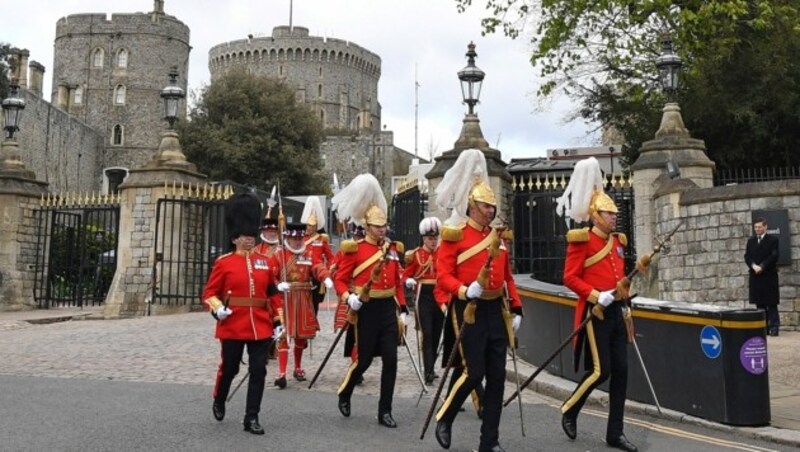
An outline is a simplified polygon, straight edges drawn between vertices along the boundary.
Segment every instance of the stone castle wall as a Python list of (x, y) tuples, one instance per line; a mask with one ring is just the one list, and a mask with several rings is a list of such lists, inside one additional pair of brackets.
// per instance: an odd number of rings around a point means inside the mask
[(295, 88), (298, 99), (311, 105), (322, 121), (325, 128), (332, 129), (356, 130), (367, 129), (376, 132), (380, 130), (381, 114), (378, 98), (378, 83), (381, 71), (381, 60), (379, 56), (353, 43), (338, 39), (309, 36), (308, 28), (283, 26), (275, 27), (271, 37), (258, 37), (227, 42), (215, 46), (209, 52), (209, 66), (212, 82), (233, 67), (245, 67), (253, 73), (285, 80)]
[[(176, 65), (179, 75), (179, 86), (186, 90), (187, 86), (190, 31), (188, 27), (174, 17), (158, 13), (136, 13), (132, 14), (113, 14), (110, 20), (103, 14), (77, 14), (64, 17), (57, 22), (54, 55), (52, 102), (98, 131), (104, 138), (105, 156), (98, 163), (101, 168), (115, 167), (138, 168), (148, 161), (160, 140), (160, 133), (164, 128), (162, 100), (159, 93), (167, 85), (170, 68)], [(114, 130), (118, 124), (122, 128), (122, 144), (113, 144)], [(115, 94), (121, 85), (125, 90), (124, 104), (118, 103)], [(102, 51), (102, 65), (96, 65), (95, 55), (97, 51)], [(126, 53), (127, 64), (120, 65), (120, 52)], [(185, 112), (185, 104), (178, 111)]]

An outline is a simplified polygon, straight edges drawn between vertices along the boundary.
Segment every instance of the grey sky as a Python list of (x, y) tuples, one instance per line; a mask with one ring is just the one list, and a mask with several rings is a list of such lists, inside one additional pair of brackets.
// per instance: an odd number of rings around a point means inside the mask
[[(594, 145), (597, 135), (586, 136), (587, 126), (580, 122), (564, 124), (564, 116), (571, 106), (565, 98), (551, 101), (548, 109), (542, 110), (533, 95), (539, 85), (535, 71), (530, 65), (527, 39), (511, 40), (500, 35), (480, 37), (480, 18), (483, 14), (482, 1), (478, 1), (464, 14), (458, 14), (454, 0), (293, 0), (293, 25), (308, 27), (311, 35), (332, 37), (351, 41), (379, 55), (382, 60), (382, 74), (379, 87), (383, 124), (395, 133), (395, 145), (414, 153), (414, 91), (415, 69), (419, 83), (418, 147), (420, 156), (426, 158), (431, 147), (439, 153), (451, 148), (459, 133), (464, 112), (456, 73), (466, 65), (465, 55), (469, 41), (475, 41), (478, 57), (475, 64), (486, 72), (480, 104), (476, 108), (486, 140), (502, 151), (504, 159), (543, 156), (547, 148)], [(270, 35), (273, 27), (289, 23), (289, 0), (165, 0), (165, 11), (190, 26), (192, 51), (190, 57), (189, 90), (197, 89), (210, 80), (207, 65), (208, 50), (216, 44), (260, 34)], [(0, 32), (0, 41), (30, 50), (32, 59), (46, 66), (44, 97), (49, 98), (52, 75), (52, 53), (56, 22), (60, 17), (78, 13), (147, 12), (153, 9), (153, 0), (35, 0), (26, 14), (14, 14), (15, 20), (5, 22)]]

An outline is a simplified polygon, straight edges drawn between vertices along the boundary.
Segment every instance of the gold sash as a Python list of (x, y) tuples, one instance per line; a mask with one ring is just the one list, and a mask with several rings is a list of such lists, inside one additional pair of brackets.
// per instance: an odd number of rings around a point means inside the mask
[(354, 278), (373, 264), (381, 258), (384, 252), (383, 249), (379, 249), (378, 251), (363, 262), (353, 271), (353, 278)]
[(319, 233), (315, 233), (307, 239), (304, 243), (305, 246), (308, 246), (313, 242), (319, 238)]
[(493, 230), (480, 242), (472, 247), (461, 253), (457, 257), (457, 265), (460, 264), (484, 250), (488, 248), (492, 242), (497, 236), (497, 233), (495, 229), (491, 229)]
[(590, 267), (601, 260), (610, 252), (613, 245), (613, 235), (610, 233), (606, 245), (599, 251), (585, 260), (584, 264), (584, 268)]

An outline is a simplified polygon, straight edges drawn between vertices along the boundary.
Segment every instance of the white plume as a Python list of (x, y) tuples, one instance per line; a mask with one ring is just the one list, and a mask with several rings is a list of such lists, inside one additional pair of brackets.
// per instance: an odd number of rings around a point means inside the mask
[(477, 149), (468, 149), (461, 152), (453, 165), (445, 174), (442, 181), (436, 188), (437, 202), (439, 209), (445, 211), (449, 208), (453, 209), (451, 215), (444, 223), (455, 226), (466, 221), (469, 193), (477, 178), (489, 184), (489, 180), (486, 161), (483, 152)]
[(336, 210), (338, 218), (343, 219), (349, 218), (351, 222), (363, 226), (365, 213), (372, 205), (376, 205), (387, 213), (387, 203), (378, 181), (372, 174), (365, 173), (357, 176), (344, 188), (335, 195), (332, 199), (333, 208)]
[(424, 235), (431, 232), (435, 232), (438, 234), (441, 229), (442, 225), (440, 220), (436, 217), (427, 217), (420, 221), (419, 228), (420, 235)]
[(568, 185), (563, 194), (557, 201), (556, 213), (567, 220), (567, 216), (578, 222), (587, 222), (590, 218), (589, 207), (593, 195), (596, 190), (603, 190), (604, 183), (602, 173), (598, 162), (593, 156), (592, 157), (579, 161), (575, 166)]
[(326, 215), (318, 196), (312, 196), (307, 197), (301, 217), (301, 223), (307, 224), (308, 220), (312, 213), (316, 216), (317, 224), (317, 229), (324, 229), (326, 222)]

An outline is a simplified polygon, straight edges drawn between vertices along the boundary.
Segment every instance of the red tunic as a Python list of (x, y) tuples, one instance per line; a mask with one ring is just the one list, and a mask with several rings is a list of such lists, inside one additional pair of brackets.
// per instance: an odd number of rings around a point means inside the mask
[(255, 251), (268, 257), (273, 258), (275, 254), (280, 248), (280, 244), (269, 244), (265, 242), (262, 242), (255, 246)]
[[(436, 297), (438, 303), (447, 302), (441, 294), (447, 294), (452, 297), (456, 296), (462, 300), (466, 300), (466, 294), (467, 286), (476, 280), (481, 269), (488, 260), (488, 247), (478, 252), (461, 263), (457, 264), (458, 255), (470, 249), (481, 242), (491, 233), (492, 229), (488, 227), (483, 228), (470, 219), (461, 231), (463, 235), (460, 240), (453, 241), (443, 240), (438, 250), (437, 271), (437, 288), (441, 295)], [(511, 270), (507, 245), (504, 240), (500, 248), (500, 254), (492, 260), (487, 284), (484, 288), (484, 297), (489, 298), (491, 294), (503, 295), (504, 284), (507, 287), (511, 310), (521, 310), (522, 304), (515, 285)]]
[[(342, 301), (346, 301), (351, 289), (351, 285), (356, 292), (370, 280), (373, 267), (379, 264), (380, 259), (367, 266), (355, 276), (354, 271), (364, 262), (380, 251), (380, 247), (369, 238), (356, 241), (356, 249), (351, 252), (345, 252), (337, 267), (334, 281), (336, 291)], [(387, 260), (380, 272), (379, 280), (372, 283), (371, 288), (371, 294), (392, 294), (387, 296), (394, 296), (404, 311), (406, 304), (404, 290), (402, 282), (400, 261), (401, 257), (397, 242), (390, 242), (386, 253)]]
[(436, 261), (438, 253), (438, 248), (430, 252), (423, 246), (415, 249), (406, 253), (406, 266), (402, 277), (403, 281), (409, 278), (415, 279), (418, 283), (429, 284), (435, 284), (436, 276)]
[(304, 240), (305, 246), (310, 250), (315, 262), (322, 262), (326, 267), (330, 267), (334, 259), (334, 257), (327, 239), (327, 235), (316, 233), (312, 235), (305, 235)]
[(313, 307), (311, 296), (311, 282), (312, 276), (320, 282), (331, 275), (322, 263), (314, 262), (310, 250), (306, 249), (302, 254), (296, 254), (281, 248), (274, 256), (275, 271), (279, 281), (289, 282), (292, 286), (286, 295), (288, 313), (281, 307), (280, 312), (289, 336), (298, 339), (314, 338), (319, 327)]
[[(609, 235), (593, 227), (590, 231), (586, 231), (588, 238), (579, 231), (575, 231), (580, 238), (571, 240), (572, 230), (568, 236), (568, 244), (565, 262), (563, 281), (564, 285), (578, 295), (578, 300), (574, 317), (574, 326), (577, 327), (583, 320), (586, 310), (586, 302), (597, 303), (599, 292), (614, 289), (617, 283), (625, 276), (624, 269), (624, 246), (616, 232)], [(609, 240), (611, 240), (610, 246), (604, 250)], [(596, 262), (587, 262), (588, 258)]]
[(258, 253), (249, 253), (233, 252), (219, 257), (215, 263), (205, 287), (202, 296), (203, 301), (210, 309), (214, 309), (220, 302), (224, 303), (227, 297), (267, 299), (266, 307), (257, 307), (228, 305), (233, 313), (224, 320), (217, 322), (215, 337), (219, 339), (260, 340), (270, 338), (273, 333), (273, 314), (277, 315), (282, 300), (279, 294), (267, 295), (268, 285), (275, 284), (276, 278), (268, 257)]

